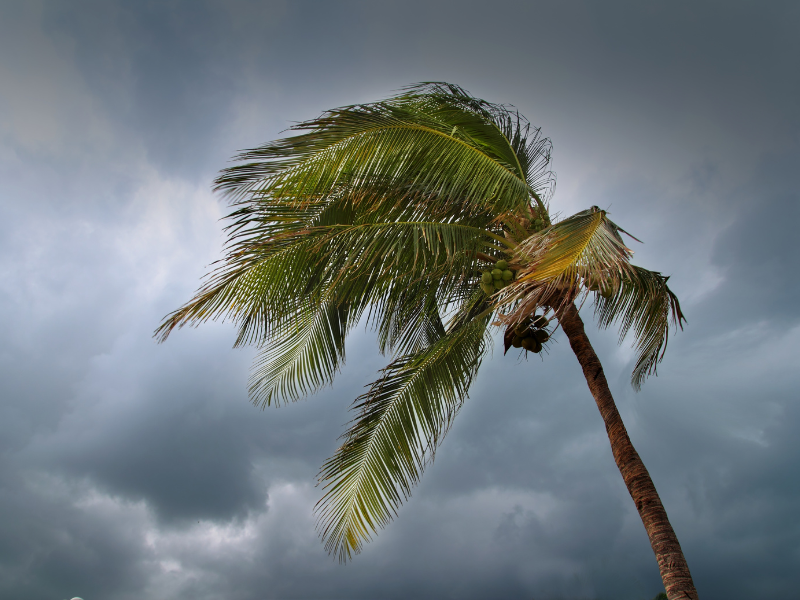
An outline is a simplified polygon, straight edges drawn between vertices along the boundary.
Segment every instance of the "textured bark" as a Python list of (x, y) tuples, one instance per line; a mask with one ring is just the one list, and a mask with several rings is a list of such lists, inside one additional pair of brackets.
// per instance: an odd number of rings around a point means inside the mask
[(612, 396), (600, 362), (589, 341), (575, 303), (570, 303), (560, 312), (559, 321), (582, 368), (587, 382), (605, 424), (615, 461), (642, 520), (658, 563), (668, 600), (698, 600), (698, 595), (693, 583), (687, 563), (652, 480), (641, 459), (632, 444)]

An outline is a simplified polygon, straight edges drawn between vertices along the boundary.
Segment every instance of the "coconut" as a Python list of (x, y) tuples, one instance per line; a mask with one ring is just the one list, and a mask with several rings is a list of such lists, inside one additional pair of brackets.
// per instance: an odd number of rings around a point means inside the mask
[(534, 225), (536, 229), (540, 229), (543, 227), (544, 223), (543, 219), (539, 218), (538, 218), (534, 220)]
[(496, 268), (491, 271), (492, 278), (496, 280), (500, 280), (502, 277), (502, 273), (503, 271), (497, 268)]
[(533, 337), (526, 337), (522, 340), (521, 344), (524, 349), (528, 351), (536, 353), (540, 352), (542, 347), (540, 342), (539, 342)]
[(606, 299), (610, 299), (613, 295), (613, 291), (609, 288), (605, 288), (600, 291), (600, 296)]
[(512, 345), (514, 348), (518, 348), (522, 347), (522, 342), (524, 338), (523, 337), (518, 335), (514, 335), (512, 339)]
[(482, 283), (491, 284), (493, 280), (493, 279), (492, 275), (490, 271), (484, 271), (483, 273), (482, 271), (481, 279)]
[(547, 318), (542, 315), (537, 315), (532, 321), (532, 326), (536, 328), (542, 328), (546, 326), (549, 322)]
[(550, 338), (549, 334), (546, 330), (542, 329), (538, 329), (534, 331), (533, 336), (538, 342), (542, 344), (546, 342)]
[(526, 318), (515, 327), (515, 333), (520, 335), (524, 335), (528, 331), (534, 321), (530, 318)]
[(507, 282), (511, 280), (513, 277), (513, 272), (507, 269), (502, 272), (502, 280)]
[(507, 261), (503, 260), (499, 260), (495, 265), (495, 268), (499, 269), (502, 271), (508, 269), (508, 265)]
[(480, 285), (481, 290), (486, 294), (489, 295), (493, 294), (495, 290), (494, 285), (491, 283), (483, 283), (483, 281)]
[(499, 290), (500, 289), (504, 287), (504, 283), (503, 281), (498, 279), (499, 280), (494, 280), (493, 284), (495, 289)]
[(532, 352), (537, 353), (541, 351), (542, 347), (541, 343), (533, 337), (527, 337), (522, 340), (522, 347), (528, 351)]

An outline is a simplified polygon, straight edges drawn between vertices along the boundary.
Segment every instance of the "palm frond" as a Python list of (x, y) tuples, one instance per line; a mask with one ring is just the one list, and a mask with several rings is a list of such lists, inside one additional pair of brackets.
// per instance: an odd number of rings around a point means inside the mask
[(437, 289), (429, 285), (427, 281), (421, 281), (408, 287), (396, 289), (394, 294), (388, 294), (374, 318), (378, 333), (379, 350), (384, 353), (388, 350), (396, 351), (401, 354), (413, 353), (434, 343), (445, 335), (446, 331), (441, 319), (440, 303), (437, 297)]
[(509, 322), (519, 322), (542, 306), (551, 306), (557, 310), (576, 296), (583, 285), (591, 286), (597, 284), (604, 288), (632, 273), (630, 258), (632, 253), (622, 240), (618, 228), (607, 216), (605, 212), (592, 207), (532, 235), (517, 246), (514, 253), (514, 261), (521, 265), (516, 280), (500, 293), (500, 303), (512, 307), (511, 314), (505, 319)]
[(162, 327), (167, 335), (171, 328), (188, 323), (195, 324), (222, 313), (239, 325), (238, 345), (255, 341), (264, 346), (254, 364), (249, 387), (252, 402), (262, 406), (299, 398), (330, 382), (344, 361), (344, 336), (368, 306), (371, 320), (379, 330), (382, 346), (410, 353), (429, 345), (445, 335), (438, 309), (475, 291), (478, 270), (474, 268), (477, 250), (487, 250), (494, 240), (483, 230), (454, 223), (371, 223), (359, 225), (327, 225), (303, 230), (232, 257), (225, 270), (187, 306), (170, 316)]
[(485, 230), (456, 223), (424, 222), (382, 222), (351, 225), (337, 224), (307, 228), (265, 241), (251, 240), (241, 244), (188, 304), (168, 316), (156, 333), (164, 340), (173, 328), (201, 322), (224, 315), (241, 325), (239, 343), (260, 342), (268, 339), (272, 329), (294, 314), (298, 300), (311, 294), (361, 306), (371, 301), (380, 302), (387, 287), (408, 286), (423, 279), (453, 288), (474, 269), (475, 254), (495, 249), (496, 238)]
[(683, 316), (678, 299), (667, 285), (668, 278), (658, 273), (634, 266), (629, 274), (621, 279), (615, 293), (606, 298), (598, 294), (595, 305), (595, 313), (600, 327), (607, 328), (617, 321), (620, 328), (620, 343), (633, 330), (637, 358), (631, 379), (632, 386), (638, 391), (647, 376), (656, 374), (656, 366), (663, 358), (671, 327), (682, 327)]
[[(274, 325), (280, 322), (282, 315), (290, 315), (300, 307), (312, 275), (311, 269), (313, 256), (311, 251), (314, 240), (311, 236), (305, 236), (300, 232), (295, 240), (284, 239), (271, 245), (256, 245), (231, 257), (210, 274), (205, 285), (200, 289), (192, 300), (166, 317), (154, 334), (163, 342), (174, 329), (188, 325), (195, 326), (203, 322), (218, 318), (228, 318), (241, 325), (237, 345), (269, 337)], [(293, 277), (287, 277), (286, 265), (292, 265)]]
[(423, 94), (407, 93), (386, 101), (345, 107), (326, 112), (318, 118), (298, 124), (291, 129), (307, 132), (241, 153), (237, 158), (248, 163), (225, 169), (216, 182), (217, 188), (240, 202), (258, 198), (272, 198), (288, 204), (334, 195), (341, 187), (396, 193), (400, 189), (419, 190), (436, 194), (436, 200), (442, 202), (457, 200), (461, 205), (492, 205), (504, 210), (528, 206), (530, 193), (540, 202), (550, 189), (552, 177), (547, 169), (550, 159), (550, 144), (535, 130), (533, 137), (521, 117), (504, 107), (483, 103), (465, 94), (438, 90)]
[(359, 552), (364, 541), (390, 521), (402, 502), (407, 499), (463, 402), (485, 351), (487, 318), (470, 320), (451, 330), (437, 342), (415, 353), (397, 358), (383, 371), (383, 375), (353, 404), (358, 416), (343, 437), (343, 443), (334, 456), (324, 462), (319, 480), (325, 483), (326, 493), (317, 506), (318, 526), (327, 550), (345, 560)]
[(459, 86), (442, 82), (424, 82), (406, 87), (400, 98), (423, 101), (432, 108), (431, 112), (456, 115), (457, 120), (462, 112), (479, 116), (479, 120), (461, 124), (461, 133), (481, 144), (507, 164), (515, 165), (517, 170), (527, 181), (542, 213), (547, 213), (546, 206), (555, 191), (556, 176), (550, 169), (552, 144), (548, 138), (542, 136), (540, 128), (534, 128), (512, 105), (499, 105), (475, 98)]
[(255, 360), (250, 378), (249, 393), (254, 404), (264, 407), (282, 401), (293, 401), (310, 394), (331, 382), (345, 360), (345, 339), (349, 331), (358, 319), (346, 304), (335, 305), (329, 302), (317, 307), (310, 302), (297, 311), (295, 318), (285, 323), (268, 344), (263, 347)]

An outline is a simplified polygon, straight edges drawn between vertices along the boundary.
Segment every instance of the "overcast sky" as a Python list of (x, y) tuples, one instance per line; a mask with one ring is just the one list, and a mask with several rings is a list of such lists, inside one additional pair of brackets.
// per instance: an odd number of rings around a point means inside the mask
[(800, 398), (797, 225), (800, 220), (800, 5), (796, 2), (496, 2), (392, 1), (149, 2), (4, 0), (0, 5), (0, 597), (39, 600), (172, 600), (483, 598), (649, 600), (663, 589), (647, 536), (614, 464), (602, 422), (566, 340), (557, 336), (548, 356), (525, 360), (494, 348), (440, 452), (398, 517), (347, 566), (326, 555), (315, 531), (316, 474), (349, 420), (348, 405), (384, 364), (371, 331), (358, 330), (350, 342), (347, 366), (332, 387), (295, 405), (262, 411), (250, 405), (245, 387), (254, 349), (231, 349), (236, 332), (229, 322), (182, 330), (160, 346), (150, 337), (163, 316), (190, 298), (222, 247), (225, 204), (210, 192), (212, 179), (236, 151), (276, 139), (289, 125), (336, 106), (385, 98), (405, 84), (449, 80), (492, 102), (513, 104), (553, 140), (558, 186), (551, 208), (565, 217), (595, 204), (645, 243), (635, 246), (637, 264), (669, 274), (689, 320), (685, 330), (672, 338), (659, 374), (635, 394), (629, 384), (633, 351), (612, 332), (588, 327), (633, 440), (659, 490), (703, 600), (786, 599), (800, 594)]

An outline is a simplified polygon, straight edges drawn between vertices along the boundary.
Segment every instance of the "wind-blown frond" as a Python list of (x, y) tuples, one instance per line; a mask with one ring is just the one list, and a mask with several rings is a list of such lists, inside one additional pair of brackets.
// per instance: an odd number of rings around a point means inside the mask
[(455, 301), (474, 290), (476, 252), (489, 249), (495, 240), (483, 230), (453, 223), (369, 223), (361, 225), (332, 225), (304, 230), (288, 245), (275, 241), (279, 248), (260, 247), (263, 258), (256, 252), (241, 256), (191, 303), (170, 317), (163, 329), (201, 321), (223, 313), (240, 325), (238, 344), (254, 341), (267, 341), (255, 362), (249, 389), (253, 403), (264, 406), (280, 400), (295, 400), (330, 382), (344, 359), (344, 335), (366, 307), (370, 306), (371, 319), (382, 333), (382, 345), (408, 352), (428, 345), (443, 335), (444, 329), (439, 316), (439, 305)]
[(461, 133), (489, 148), (507, 164), (516, 164), (518, 173), (524, 173), (533, 195), (541, 202), (540, 208), (544, 208), (555, 190), (556, 176), (550, 169), (552, 144), (548, 138), (542, 136), (540, 128), (534, 128), (513, 106), (493, 104), (473, 97), (461, 87), (452, 84), (437, 82), (427, 82), (406, 87), (401, 99), (422, 99), (431, 107), (430, 112), (440, 112), (449, 116), (448, 121), (454, 117), (460, 120), (460, 113), (478, 115), (480, 119), (461, 124)]
[(563, 220), (540, 232), (535, 233), (518, 245), (514, 252), (514, 261), (521, 265), (516, 281), (501, 293), (501, 303), (513, 306), (512, 315), (506, 319), (510, 322), (520, 322), (541, 306), (548, 305), (556, 309), (568, 302), (572, 301), (582, 285), (599, 285), (604, 288), (633, 272), (630, 263), (631, 251), (624, 243), (619, 233), (619, 228), (607, 218), (605, 212), (594, 207)]
[(678, 299), (667, 285), (668, 278), (658, 273), (634, 266), (632, 272), (622, 278), (615, 293), (606, 298), (598, 294), (595, 306), (595, 311), (599, 326), (606, 328), (618, 321), (620, 329), (620, 344), (632, 329), (634, 336), (634, 344), (637, 351), (637, 358), (631, 379), (632, 386), (638, 390), (646, 377), (656, 373), (657, 364), (663, 359), (668, 339), (670, 327), (682, 326), (683, 316)]
[(255, 360), (250, 379), (249, 390), (251, 399), (255, 404), (265, 407), (278, 400), (293, 401), (312, 393), (332, 381), (345, 359), (345, 339), (355, 320), (348, 306), (325, 303), (318, 307), (309, 304), (297, 312), (295, 319), (284, 324), (279, 335), (274, 336), (270, 344), (263, 347)]
[(324, 463), (320, 476), (327, 492), (318, 504), (319, 528), (327, 549), (344, 560), (359, 552), (364, 541), (389, 522), (404, 499), (408, 497), (464, 400), (484, 353), (488, 320), (484, 317), (468, 321), (450, 331), (434, 344), (415, 353), (397, 358), (383, 372), (383, 376), (363, 395), (357, 399), (353, 407), (359, 414), (343, 437), (344, 442), (335, 454)]
[(388, 350), (396, 351), (401, 354), (413, 353), (439, 340), (446, 332), (440, 313), (440, 303), (437, 297), (437, 288), (432, 289), (424, 280), (403, 289), (397, 289), (397, 293), (390, 296), (381, 304), (378, 317), (376, 314), (379, 348), (383, 354)]
[[(208, 320), (224, 317), (240, 324), (240, 333), (237, 345), (269, 336), (279, 315), (287, 315), (298, 309), (311, 276), (310, 265), (313, 258), (311, 251), (314, 239), (299, 232), (292, 240), (287, 236), (269, 246), (255, 245), (251, 248), (239, 251), (237, 256), (228, 256), (226, 261), (211, 274), (206, 283), (190, 302), (167, 316), (154, 335), (164, 342), (173, 329), (189, 325), (197, 325)], [(292, 267), (292, 278), (286, 277), (288, 264)]]
[(299, 299), (313, 293), (358, 305), (385, 299), (384, 292), (390, 287), (409, 286), (422, 279), (458, 288), (459, 281), (474, 271), (475, 253), (493, 250), (498, 240), (486, 230), (454, 223), (426, 222), (384, 222), (359, 224), (337, 224), (309, 228), (263, 242), (253, 241), (223, 265), (190, 303), (168, 316), (157, 332), (164, 339), (173, 328), (225, 315), (241, 325), (240, 343), (267, 340), (274, 326), (293, 315)]
[(435, 192), (438, 203), (457, 200), (460, 205), (492, 206), (502, 210), (527, 208), (531, 193), (540, 202), (552, 186), (548, 171), (550, 146), (537, 130), (530, 140), (529, 130), (520, 117), (503, 107), (475, 101), (462, 93), (438, 91), (427, 93), (407, 93), (386, 101), (345, 107), (329, 111), (316, 119), (298, 124), (291, 129), (306, 132), (240, 154), (236, 159), (248, 162), (225, 170), (217, 180), (217, 188), (239, 201), (248, 201), (252, 198), (268, 198), (288, 204), (332, 195), (342, 187), (395, 194), (400, 190)]

